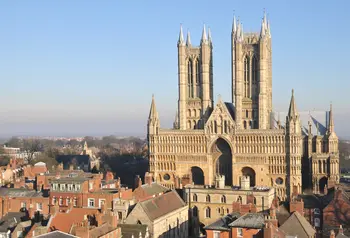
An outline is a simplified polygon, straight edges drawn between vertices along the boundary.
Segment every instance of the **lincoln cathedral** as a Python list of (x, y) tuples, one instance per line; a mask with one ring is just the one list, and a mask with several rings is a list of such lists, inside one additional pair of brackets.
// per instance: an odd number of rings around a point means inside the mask
[(339, 182), (339, 162), (338, 139), (334, 129), (332, 106), (329, 111), (318, 111), (298, 112), (297, 102), (292, 89), (289, 109), (286, 104), (286, 112), (274, 112), (272, 104), (272, 39), (269, 21), (265, 14), (261, 22), (261, 29), (258, 33), (244, 32), (242, 23), (234, 18), (231, 33), (231, 62), (232, 74), (231, 78), (232, 96), (231, 102), (224, 102), (220, 96), (214, 104), (213, 83), (213, 43), (210, 30), (204, 26), (199, 46), (192, 44), (189, 31), (185, 40), (181, 26), (177, 44), (178, 52), (178, 108), (172, 130), (161, 128), (155, 100), (153, 96), (148, 121), (149, 164), (149, 173), (155, 181), (171, 188), (180, 188), (188, 184), (214, 186), (217, 178), (224, 178), (226, 188), (239, 186), (241, 178), (249, 177), (250, 187), (272, 187), (280, 200), (288, 200), (292, 194), (308, 191), (321, 194), (326, 187), (332, 187)]

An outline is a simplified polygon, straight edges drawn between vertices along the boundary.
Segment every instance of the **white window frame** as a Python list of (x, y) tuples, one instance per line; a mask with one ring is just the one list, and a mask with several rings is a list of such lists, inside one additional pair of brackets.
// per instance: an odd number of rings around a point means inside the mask
[(60, 191), (65, 191), (65, 184), (60, 184)]
[(92, 190), (94, 186), (92, 185), (94, 185), (93, 182), (89, 182), (89, 190)]
[(101, 202), (103, 201), (106, 206), (106, 199), (99, 199), (99, 208), (101, 208)]
[(61, 196), (59, 199), (59, 206), (62, 206), (63, 204), (63, 198)]
[(27, 203), (25, 202), (21, 202), (21, 208), (27, 208)]
[(77, 207), (78, 202), (76, 201), (78, 201), (76, 197), (74, 197), (73, 200), (73, 206), (76, 207)]
[(215, 231), (214, 229), (213, 234), (213, 238), (220, 238), (220, 233), (222, 232), (218, 231)]
[(43, 205), (42, 207), (42, 203), (36, 203), (36, 210), (38, 211), (42, 211)]
[[(88, 198), (88, 207), (95, 207), (95, 199), (93, 198)], [(93, 202), (93, 206), (90, 205), (91, 200)]]
[(237, 228), (237, 237), (243, 237), (243, 229), (241, 228)]

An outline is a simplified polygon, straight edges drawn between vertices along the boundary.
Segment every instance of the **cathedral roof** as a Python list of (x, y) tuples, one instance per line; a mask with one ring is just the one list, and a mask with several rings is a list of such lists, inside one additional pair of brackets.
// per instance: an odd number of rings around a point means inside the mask
[(235, 109), (233, 103), (227, 102), (224, 103), (231, 116), (234, 121), (235, 119), (234, 113)]
[[(302, 132), (304, 135), (308, 135), (309, 126), (308, 124), (310, 120), (311, 130), (311, 131), (313, 135), (325, 135), (327, 131), (327, 127), (329, 122), (329, 111), (299, 111), (299, 116), (302, 127)], [(272, 120), (274, 120), (272, 122), (275, 128), (277, 128), (277, 121), (282, 118), (281, 124), (285, 126), (285, 119), (288, 114), (288, 112), (273, 112)]]

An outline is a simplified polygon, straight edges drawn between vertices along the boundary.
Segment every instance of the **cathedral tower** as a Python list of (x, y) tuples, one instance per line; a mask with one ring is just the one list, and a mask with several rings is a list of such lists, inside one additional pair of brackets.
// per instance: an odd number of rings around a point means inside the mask
[(270, 118), (272, 110), (272, 63), (271, 40), (270, 25), (265, 13), (262, 21), (260, 34), (254, 33), (244, 33), (242, 23), (234, 18), (232, 27), (231, 38), (232, 73), (232, 101), (235, 106), (235, 119), (237, 127), (244, 129), (270, 129)]
[(181, 25), (179, 38), (177, 46), (178, 46), (178, 71), (179, 89), (178, 112), (178, 122), (180, 130), (203, 128), (204, 123), (208, 118), (211, 112), (213, 105), (213, 82), (212, 59), (212, 42), (210, 28), (207, 35), (205, 26), (204, 26), (201, 39), (200, 46), (192, 46), (190, 35), (188, 31), (186, 42), (184, 40), (182, 27)]

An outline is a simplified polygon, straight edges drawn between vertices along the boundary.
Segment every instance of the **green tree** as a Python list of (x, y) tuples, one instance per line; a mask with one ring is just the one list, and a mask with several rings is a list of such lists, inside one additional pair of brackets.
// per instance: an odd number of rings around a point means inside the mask
[(34, 154), (37, 152), (42, 151), (43, 147), (41, 143), (40, 144), (40, 140), (36, 139), (27, 139), (23, 141), (23, 150), (26, 154), (26, 159), (28, 163), (32, 163), (31, 162), (34, 158)]

